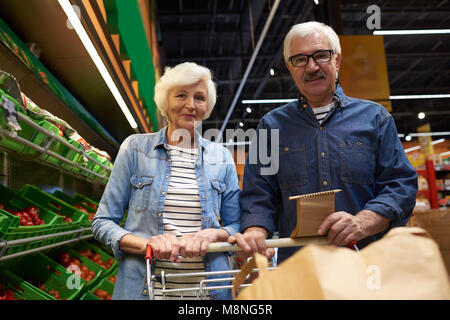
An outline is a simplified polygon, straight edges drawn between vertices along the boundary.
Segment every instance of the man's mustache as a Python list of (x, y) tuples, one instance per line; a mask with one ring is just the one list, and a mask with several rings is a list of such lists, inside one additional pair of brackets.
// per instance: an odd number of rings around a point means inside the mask
[(320, 71), (319, 71), (312, 74), (305, 74), (303, 77), (303, 81), (308, 81), (315, 80), (321, 78), (326, 78), (326, 74), (324, 72)]

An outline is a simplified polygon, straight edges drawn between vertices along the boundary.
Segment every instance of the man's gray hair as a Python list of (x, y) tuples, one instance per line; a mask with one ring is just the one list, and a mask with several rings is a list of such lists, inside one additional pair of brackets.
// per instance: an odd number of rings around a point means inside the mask
[(163, 76), (158, 81), (155, 88), (154, 100), (158, 109), (163, 116), (167, 118), (168, 98), (169, 91), (177, 87), (195, 84), (200, 81), (204, 81), (207, 88), (207, 109), (203, 120), (208, 118), (210, 115), (216, 102), (216, 88), (215, 84), (212, 80), (212, 74), (209, 69), (192, 62), (186, 62), (179, 64), (172, 68), (166, 67)]
[(284, 41), (284, 57), (285, 63), (288, 63), (288, 60), (291, 56), (290, 47), (291, 43), (294, 38), (299, 37), (304, 38), (312, 35), (318, 33), (323, 33), (327, 38), (330, 46), (333, 51), (337, 54), (341, 54), (341, 49), (338, 35), (336, 33), (332, 28), (322, 23), (313, 21), (297, 24), (291, 27), (290, 31), (287, 34)]

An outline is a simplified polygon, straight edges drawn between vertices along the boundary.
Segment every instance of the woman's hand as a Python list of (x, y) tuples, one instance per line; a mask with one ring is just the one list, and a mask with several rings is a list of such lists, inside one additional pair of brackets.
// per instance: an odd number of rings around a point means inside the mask
[(154, 259), (160, 259), (169, 260), (176, 263), (180, 262), (179, 252), (180, 246), (180, 240), (174, 235), (166, 234), (158, 235), (150, 238), (148, 242), (151, 246), (154, 254)]
[(223, 229), (214, 229), (204, 229), (195, 233), (191, 234), (187, 234), (180, 238), (180, 242), (179, 251), (182, 257), (187, 258), (191, 258), (197, 256), (204, 256), (207, 252), (208, 247), (209, 243), (225, 241), (228, 239), (229, 235), (227, 231)]

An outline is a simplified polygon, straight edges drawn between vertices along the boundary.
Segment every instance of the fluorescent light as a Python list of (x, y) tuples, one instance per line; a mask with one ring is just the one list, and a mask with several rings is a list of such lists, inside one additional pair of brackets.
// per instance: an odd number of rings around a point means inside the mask
[(413, 137), (426, 136), (449, 136), (450, 134), (450, 132), (429, 132), (425, 133), (410, 133), (409, 135)]
[(446, 141), (444, 140), (446, 139), (442, 138), (431, 142), (432, 145), (438, 144)]
[[(406, 153), (420, 149), (420, 145), (412, 147), (411, 148), (405, 149), (405, 153)], [(433, 141), (431, 144), (433, 145), (444, 142), (446, 140), (444, 139), (440, 139)]]
[(446, 151), (448, 152), (441, 153), (440, 156), (445, 156), (450, 155), (450, 151)]
[(121, 109), (124, 114), (130, 125), (134, 129), (138, 128), (137, 124), (132, 115), (129, 109), (112, 78), (91, 41), (82, 24), (72, 6), (69, 0), (58, 0), (60, 5), (66, 14), (69, 21), (72, 25), (83, 44), (97, 68), (105, 81), (107, 85)]
[(410, 147), (412, 148), (405, 149), (405, 153), (406, 153), (416, 150), (420, 149), (420, 146), (416, 146), (414, 147)]
[(259, 104), (276, 103), (288, 103), (296, 100), (298, 99), (259, 99), (256, 100), (242, 100), (241, 103), (244, 104)]
[(424, 119), (425, 117), (425, 113), (424, 112), (420, 112), (418, 115), (419, 120), (420, 119)]
[(422, 29), (418, 30), (375, 30), (372, 35), (414, 35), (433, 34), (446, 34), (450, 33), (450, 29)]
[(314, 0), (314, 3), (317, 5), (319, 5), (319, 0)]
[(418, 99), (425, 99), (444, 98), (450, 98), (450, 94), (426, 94), (422, 95), (394, 95), (389, 97), (390, 100), (399, 100)]

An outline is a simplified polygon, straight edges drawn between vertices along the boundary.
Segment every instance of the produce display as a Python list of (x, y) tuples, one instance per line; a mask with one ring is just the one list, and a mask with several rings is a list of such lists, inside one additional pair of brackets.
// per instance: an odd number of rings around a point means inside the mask
[(116, 275), (109, 277), (108, 280), (115, 284), (116, 283), (117, 275)]
[[(61, 299), (61, 296), (58, 290), (52, 289), (48, 289), (45, 284), (38, 281), (34, 279), (29, 279), (26, 281), (30, 283), (40, 290), (52, 296), (56, 299)], [(64, 298), (63, 300), (65, 300)]]
[(71, 266), (77, 268), (72, 268), (72, 272), (76, 274), (76, 270), (80, 269), (80, 277), (88, 282), (93, 281), (91, 280), (95, 278), (96, 274), (94, 271), (88, 269), (87, 266), (83, 265), (80, 260), (74, 257), (71, 257), (69, 253), (65, 252), (62, 252), (59, 257), (59, 263), (66, 268), (70, 268)]
[(1, 282), (0, 285), (0, 300), (16, 300), (14, 296), (14, 291), (10, 289), (3, 289), (3, 286)]
[(113, 265), (114, 261), (113, 259), (108, 259), (107, 261), (103, 261), (98, 253), (94, 253), (89, 249), (85, 250), (80, 250), (77, 252), (91, 260), (105, 269), (108, 269)]
[(44, 225), (45, 221), (39, 217), (39, 209), (33, 206), (30, 206), (17, 211), (11, 209), (5, 208), (5, 207), (0, 201), (0, 209), (4, 210), (20, 218), (20, 226), (25, 226)]
[(102, 300), (112, 300), (112, 295), (110, 295), (107, 291), (100, 289), (98, 289), (93, 292), (96, 296)]

